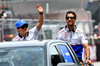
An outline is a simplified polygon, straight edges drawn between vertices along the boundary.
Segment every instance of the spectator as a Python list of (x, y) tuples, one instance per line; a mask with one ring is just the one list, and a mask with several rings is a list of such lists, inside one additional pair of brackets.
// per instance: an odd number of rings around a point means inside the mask
[(85, 8), (87, 8), (92, 4), (94, 0), (89, 0), (87, 4), (87, 7)]
[(99, 26), (97, 25), (95, 25), (93, 30), (95, 34), (96, 33), (98, 35), (99, 35), (99, 31), (98, 30)]

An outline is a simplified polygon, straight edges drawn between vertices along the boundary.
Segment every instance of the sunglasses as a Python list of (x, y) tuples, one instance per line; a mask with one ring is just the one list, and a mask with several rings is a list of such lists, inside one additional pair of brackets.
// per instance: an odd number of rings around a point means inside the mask
[(68, 18), (72, 19), (75, 19), (75, 17), (66, 17), (66, 19), (70, 19)]
[(26, 25), (25, 23), (24, 25), (19, 28), (22, 28), (23, 29), (28, 27), (27, 23)]

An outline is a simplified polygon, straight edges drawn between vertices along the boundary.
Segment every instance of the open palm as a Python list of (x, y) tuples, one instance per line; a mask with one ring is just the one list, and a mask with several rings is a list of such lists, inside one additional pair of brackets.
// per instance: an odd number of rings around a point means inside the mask
[(38, 12), (43, 13), (43, 9), (40, 4), (37, 4), (36, 7), (38, 11)]

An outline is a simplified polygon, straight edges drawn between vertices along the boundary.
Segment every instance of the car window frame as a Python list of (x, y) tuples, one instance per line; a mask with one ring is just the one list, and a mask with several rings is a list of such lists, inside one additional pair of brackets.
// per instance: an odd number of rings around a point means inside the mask
[[(78, 57), (76, 56), (76, 54), (72, 48), (69, 44), (65, 43), (66, 47), (67, 47), (70, 53), (72, 58), (73, 58), (73, 61), (74, 63), (80, 64)], [(59, 49), (59, 48), (58, 49)], [(59, 51), (60, 51), (60, 50)]]
[[(61, 45), (67, 47), (66, 50), (68, 50), (69, 54), (70, 54), (74, 64), (75, 62), (75, 61), (73, 57), (73, 53), (71, 53), (70, 49), (69, 51), (70, 48), (66, 46), (68, 45)], [(64, 62), (66, 63), (62, 54), (59, 47), (57, 46), (62, 44), (59, 44), (55, 46), (57, 47), (60, 54), (61, 54), (61, 58), (62, 57)]]
[[(80, 64), (78, 59), (74, 51), (70, 45), (65, 43), (61, 43), (57, 42), (59, 43), (52, 43), (50, 46), (54, 45), (55, 46), (57, 51), (58, 51), (59, 54), (62, 59), (62, 62), (65, 62), (63, 57), (58, 47), (56, 46), (59, 45), (65, 45), (68, 49), (68, 50), (70, 53), (74, 63), (79, 64)], [(50, 54), (50, 60), (51, 59), (51, 55)], [(51, 64), (51, 60), (50, 61)]]
[(55, 44), (57, 43), (52, 43), (54, 44), (50, 45), (49, 51), (49, 55), (50, 59), (49, 58), (50, 64), (50, 66), (52, 66), (51, 56), (50, 51), (51, 51), (51, 47), (55, 47), (55, 49), (56, 49), (61, 60), (61, 62), (64, 62), (63, 59), (59, 53), (58, 49)]

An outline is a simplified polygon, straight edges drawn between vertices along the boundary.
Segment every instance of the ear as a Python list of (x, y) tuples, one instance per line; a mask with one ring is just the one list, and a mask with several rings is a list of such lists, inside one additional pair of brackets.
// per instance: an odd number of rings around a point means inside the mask
[(75, 20), (76, 22), (76, 19)]
[(17, 28), (17, 31), (21, 30), (19, 29), (21, 28)]

